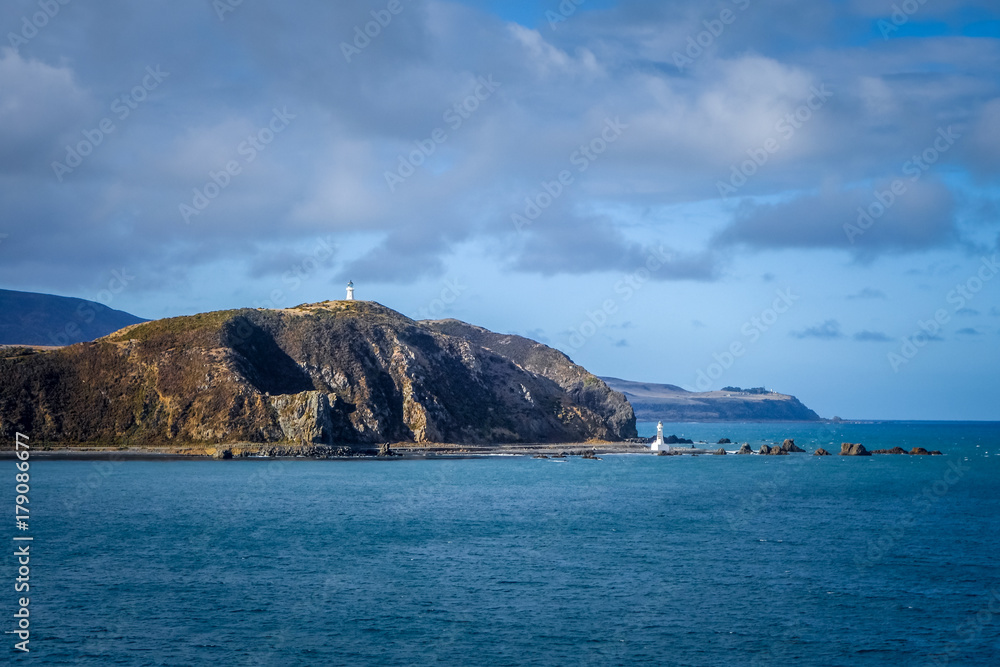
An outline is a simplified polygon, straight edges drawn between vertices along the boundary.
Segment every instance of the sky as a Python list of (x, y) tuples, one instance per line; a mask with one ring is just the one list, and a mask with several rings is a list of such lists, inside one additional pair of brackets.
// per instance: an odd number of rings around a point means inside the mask
[(285, 307), (343, 297), (347, 280), (354, 280), (357, 298), (377, 301), (416, 319), (451, 317), (551, 344), (596, 374), (703, 389), (761, 386), (795, 395), (822, 416), (852, 419), (1000, 419), (1000, 10), (994, 0), (646, 1), (355, 0), (283, 2), (259, 0), (176, 0), (169, 2), (9, 0), (0, 14), (0, 287), (91, 299), (150, 319), (239, 307)]

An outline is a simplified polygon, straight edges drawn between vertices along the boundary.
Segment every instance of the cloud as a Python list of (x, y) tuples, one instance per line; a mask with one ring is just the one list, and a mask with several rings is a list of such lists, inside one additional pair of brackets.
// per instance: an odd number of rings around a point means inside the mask
[(887, 298), (886, 294), (881, 290), (870, 288), (865, 288), (860, 291), (847, 297), (847, 299), (854, 300), (883, 299)]
[(973, 336), (977, 336), (982, 334), (977, 328), (965, 327), (967, 328), (961, 328), (955, 332), (960, 335)]
[[(139, 267), (152, 283), (179, 285), (218, 262), (248, 264), (256, 280), (270, 280), (295, 248), (324, 235), (365, 235), (366, 244), (343, 245), (338, 276), (403, 284), (444, 272), (444, 262), (459, 244), (490, 256), (499, 268), (539, 275), (635, 271), (650, 244), (676, 248), (673, 259), (652, 275), (655, 280), (716, 280), (734, 254), (772, 249), (838, 249), (860, 259), (945, 247), (956, 240), (957, 185), (967, 173), (987, 184), (996, 172), (1000, 82), (994, 73), (1000, 50), (996, 39), (870, 40), (872, 10), (861, 3), (780, 3), (781, 21), (765, 8), (752, 4), (690, 67), (680, 70), (671, 58), (718, 13), (693, 0), (666, 3), (626, 2), (581, 9), (555, 31), (545, 26), (544, 11), (504, 9), (504, 20), (482, 9), (487, 3), (414, 0), (349, 63), (339, 46), (370, 18), (371, 3), (360, 0), (244, 3), (220, 22), (207, 3), (156, 4), (109, 0), (99, 6), (83, 3), (53, 21), (21, 52), (0, 52), (0, 206), (18, 229), (7, 229), (0, 278), (7, 286), (73, 287), (124, 264)], [(709, 220), (696, 242), (676, 238), (672, 219), (649, 224), (635, 216), (598, 213), (627, 205), (662, 207), (694, 203), (718, 206), (717, 182), (772, 137), (782, 144), (740, 191), (733, 213)], [(170, 75), (63, 184), (53, 178), (50, 163), (110, 112), (112, 102), (142, 81), (144, 67), (161, 65)], [(935, 140), (937, 125), (967, 128), (960, 142), (851, 243), (843, 229), (901, 174), (902, 164)], [(527, 233), (517, 235), (509, 216), (565, 168), (575, 180)], [(190, 225), (183, 224), (177, 209), (233, 158), (243, 169)], [(250, 163), (239, 156), (240, 143), (267, 123), (274, 107), (287, 107), (297, 118)], [(569, 161), (574, 151), (598, 137), (606, 118), (620, 117), (629, 129), (582, 172)], [(384, 177), (440, 127), (448, 134), (394, 193)], [(825, 83), (834, 95), (789, 137), (775, 129)], [(503, 84), (455, 126), (445, 116), (475, 91), (483, 75)], [(959, 4), (940, 2), (931, 11), (958, 26), (965, 20)], [(0, 6), (0, 24), (18, 26), (26, 4)]]
[(891, 342), (892, 340), (889, 336), (881, 332), (865, 330), (855, 333), (852, 337), (855, 341), (864, 342)]
[[(857, 256), (870, 258), (880, 252), (914, 252), (953, 244), (956, 239), (954, 197), (942, 183), (928, 179), (908, 184), (905, 192), (900, 196), (891, 195), (889, 182), (881, 181), (873, 187), (828, 187), (818, 194), (801, 196), (782, 203), (758, 203), (745, 200), (737, 210), (731, 225), (717, 237), (720, 243), (760, 249), (775, 248), (828, 248), (845, 250)], [(878, 197), (887, 192), (894, 200), (888, 208), (880, 204)]]
[(831, 319), (825, 321), (819, 325), (807, 328), (801, 331), (790, 333), (793, 338), (803, 339), (813, 338), (825, 340), (831, 340), (843, 338), (843, 334), (841, 331), (839, 322)]

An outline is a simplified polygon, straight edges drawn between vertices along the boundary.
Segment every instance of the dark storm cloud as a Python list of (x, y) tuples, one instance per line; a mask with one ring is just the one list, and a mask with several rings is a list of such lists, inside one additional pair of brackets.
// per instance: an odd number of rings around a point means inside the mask
[[(653, 227), (641, 241), (627, 232), (631, 214), (594, 213), (640, 200), (647, 206), (718, 202), (717, 183), (771, 137), (781, 146), (730, 201), (749, 196), (717, 241), (736, 248), (835, 248), (865, 259), (947, 245), (955, 240), (955, 198), (939, 174), (954, 169), (984, 180), (997, 172), (1000, 49), (996, 40), (955, 37), (885, 40), (870, 31), (875, 11), (862, 3), (733, 2), (735, 20), (682, 69), (674, 59), (721, 9), (695, 2), (623, 2), (613, 8), (580, 11), (552, 31), (540, 15), (536, 31), (460, 3), (412, 0), (368, 41), (356, 34), (383, 5), (363, 0), (242, 3), (220, 17), (211, 2), (141, 3), (112, 0), (97, 5), (72, 2), (31, 38), (0, 53), (0, 203), (6, 215), (0, 281), (9, 287), (31, 284), (68, 292), (126, 264), (159, 286), (183, 283), (197, 269), (222, 261), (245, 264), (251, 279), (275, 275), (315, 238), (360, 234), (379, 243), (360, 258), (338, 253), (337, 275), (400, 282), (437, 274), (459, 242), (492, 254), (508, 268), (538, 274), (632, 271), (643, 264), (649, 246), (681, 247), (653, 278), (712, 280), (722, 262), (713, 248), (670, 243), (670, 229)], [(950, 124), (963, 138), (852, 244), (843, 229), (904, 166)], [(535, 227), (519, 236), (509, 218), (562, 170), (572, 170), (573, 182)], [(571, 159), (617, 117), (628, 128), (583, 169)], [(385, 179), (441, 129), (446, 135), (393, 192)], [(833, 95), (791, 134), (775, 129), (824, 85)], [(0, 6), (0, 35), (18, 31), (33, 2)], [(959, 6), (941, 1), (920, 10), (952, 25), (961, 19)], [(68, 174), (53, 169), (83, 142), (88, 153)], [(289, 117), (282, 131), (267, 133), (276, 112)], [(500, 84), (486, 96), (480, 86), (484, 77)], [(183, 217), (182, 205), (199, 210)]]
[[(870, 256), (882, 251), (911, 251), (941, 246), (956, 240), (954, 199), (949, 190), (937, 181), (906, 182), (901, 194), (892, 194), (891, 182), (880, 182), (873, 187), (844, 189), (830, 188), (817, 195), (808, 195), (778, 204), (744, 203), (736, 214), (733, 224), (719, 235), (719, 241), (725, 244), (740, 244), (761, 248), (827, 248), (844, 249), (860, 256)], [(898, 178), (895, 183), (904, 183)]]

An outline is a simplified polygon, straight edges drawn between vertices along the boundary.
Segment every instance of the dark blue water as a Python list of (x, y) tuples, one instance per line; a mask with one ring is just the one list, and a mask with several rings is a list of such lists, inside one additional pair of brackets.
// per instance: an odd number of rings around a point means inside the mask
[[(37, 461), (32, 468), (32, 652), (27, 656), (7, 652), (17, 664), (68, 665), (993, 665), (1000, 656), (1000, 521), (1000, 426), (961, 424), (844, 425), (836, 434), (783, 425), (667, 425), (680, 436), (754, 442), (792, 437), (809, 450), (841, 438), (870, 446), (924, 446), (945, 451), (944, 457), (685, 457), (615, 456), (562, 463), (521, 458), (414, 461)], [(3, 615), (9, 619), (15, 605), (13, 561), (3, 559)]]

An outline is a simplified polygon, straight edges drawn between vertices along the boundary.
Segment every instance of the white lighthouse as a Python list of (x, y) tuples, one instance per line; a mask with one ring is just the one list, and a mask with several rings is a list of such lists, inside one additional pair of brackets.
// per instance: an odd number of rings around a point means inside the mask
[(347, 285), (346, 292), (346, 300), (354, 300), (354, 286), (353, 281), (349, 281)]
[(657, 425), (657, 436), (651, 446), (651, 451), (660, 451), (671, 452), (671, 446), (664, 442), (663, 433), (663, 426), (662, 421), (659, 421)]

